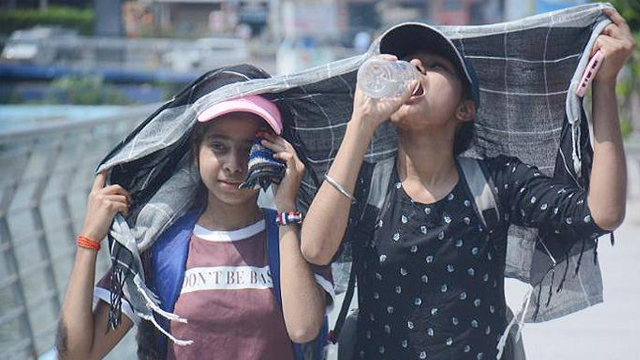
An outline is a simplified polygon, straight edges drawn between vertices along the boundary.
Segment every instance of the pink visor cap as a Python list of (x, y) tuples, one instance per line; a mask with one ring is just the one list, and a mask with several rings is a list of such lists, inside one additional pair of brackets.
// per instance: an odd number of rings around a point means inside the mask
[(276, 134), (280, 135), (282, 132), (282, 121), (280, 112), (276, 105), (263, 97), (257, 95), (253, 95), (221, 102), (208, 108), (197, 117), (198, 122), (206, 122), (227, 114), (241, 112), (251, 113), (257, 115), (266, 121)]

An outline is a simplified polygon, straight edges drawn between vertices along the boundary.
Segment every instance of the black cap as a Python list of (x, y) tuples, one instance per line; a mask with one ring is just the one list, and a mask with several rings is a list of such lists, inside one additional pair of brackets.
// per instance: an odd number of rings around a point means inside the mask
[(423, 23), (413, 22), (405, 22), (397, 25), (387, 30), (381, 37), (379, 48), (381, 53), (394, 55), (399, 58), (403, 58), (418, 51), (424, 51), (439, 55), (451, 61), (456, 67), (466, 84), (477, 107), (479, 106), (479, 89), (478, 80), (474, 69), (472, 65), (458, 50), (451, 40), (439, 30), (433, 27)]

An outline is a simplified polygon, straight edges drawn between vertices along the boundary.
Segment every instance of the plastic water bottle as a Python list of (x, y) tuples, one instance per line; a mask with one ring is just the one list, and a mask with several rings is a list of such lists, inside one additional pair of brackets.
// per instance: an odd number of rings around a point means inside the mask
[(375, 98), (379, 98), (401, 96), (405, 91), (410, 81), (420, 79), (420, 74), (414, 66), (405, 61), (395, 61), (395, 62), (377, 59), (369, 59), (359, 67), (357, 77), (358, 85), (363, 92), (369, 96)]

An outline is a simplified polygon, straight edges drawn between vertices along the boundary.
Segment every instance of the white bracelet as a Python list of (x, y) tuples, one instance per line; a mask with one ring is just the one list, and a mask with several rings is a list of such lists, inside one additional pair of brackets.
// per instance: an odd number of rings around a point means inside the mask
[(327, 174), (324, 174), (324, 179), (330, 184), (338, 191), (354, 203), (356, 202), (356, 200), (353, 195), (349, 194), (344, 187), (332, 178)]

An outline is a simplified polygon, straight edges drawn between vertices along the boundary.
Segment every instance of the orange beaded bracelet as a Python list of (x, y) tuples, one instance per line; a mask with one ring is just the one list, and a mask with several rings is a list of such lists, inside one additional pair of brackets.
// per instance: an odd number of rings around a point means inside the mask
[(88, 237), (83, 236), (79, 235), (76, 240), (77, 246), (98, 251), (101, 249), (101, 245), (100, 245), (99, 241), (96, 240)]

